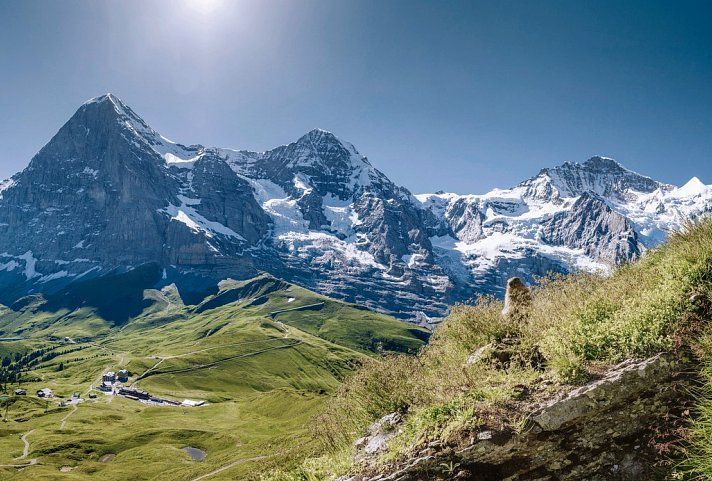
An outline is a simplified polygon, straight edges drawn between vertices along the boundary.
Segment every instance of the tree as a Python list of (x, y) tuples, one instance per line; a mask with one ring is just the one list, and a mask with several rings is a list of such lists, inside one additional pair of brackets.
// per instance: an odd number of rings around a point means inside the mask
[(64, 366), (63, 362), (60, 362), (56, 370), (59, 372), (59, 371), (63, 371), (64, 370)]
[(2, 366), (5, 367), (9, 366), (11, 363), (12, 362), (10, 358), (8, 357), (3, 357), (2, 362)]

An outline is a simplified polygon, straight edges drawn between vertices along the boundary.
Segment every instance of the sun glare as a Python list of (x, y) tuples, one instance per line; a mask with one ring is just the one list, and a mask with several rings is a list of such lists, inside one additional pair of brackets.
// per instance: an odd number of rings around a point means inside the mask
[(217, 12), (225, 4), (225, 0), (184, 0), (189, 9), (194, 12), (203, 15), (211, 15)]

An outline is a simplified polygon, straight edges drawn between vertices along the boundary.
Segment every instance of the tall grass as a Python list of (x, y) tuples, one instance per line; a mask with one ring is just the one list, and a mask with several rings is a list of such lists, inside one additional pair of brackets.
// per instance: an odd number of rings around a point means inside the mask
[[(517, 397), (518, 388), (543, 375), (558, 384), (584, 382), (592, 370), (631, 357), (641, 357), (674, 348), (686, 330), (687, 314), (695, 310), (689, 298), (693, 293), (712, 294), (712, 221), (705, 220), (671, 235), (666, 245), (647, 253), (637, 262), (619, 268), (607, 277), (583, 273), (545, 278), (533, 291), (533, 302), (526, 323), (514, 325), (501, 317), (502, 302), (489, 298), (482, 298), (472, 305), (457, 305), (431, 338), (431, 342), (416, 356), (396, 355), (368, 361), (340, 390), (317, 420), (315, 431), (324, 444), (325, 452), (347, 453), (353, 440), (362, 435), (369, 423), (389, 412), (399, 411), (407, 415), (404, 433), (393, 444), (397, 449), (434, 438), (446, 438), (477, 425), (483, 413), (499, 409), (506, 401)], [(516, 337), (515, 354), (524, 360), (537, 351), (545, 360), (543, 368), (515, 362), (506, 370), (483, 363), (467, 364), (466, 357), (478, 348), (504, 337)], [(708, 460), (712, 454), (712, 406), (711, 400), (700, 422), (706, 427), (699, 435)], [(507, 413), (500, 410), (497, 415), (506, 417)], [(316, 479), (328, 477), (323, 471)]]
[(702, 351), (705, 355), (701, 376), (704, 383), (698, 393), (695, 417), (690, 429), (689, 443), (687, 457), (681, 465), (679, 471), (679, 479), (689, 479), (699, 481), (712, 481), (712, 334), (708, 333), (701, 341)]

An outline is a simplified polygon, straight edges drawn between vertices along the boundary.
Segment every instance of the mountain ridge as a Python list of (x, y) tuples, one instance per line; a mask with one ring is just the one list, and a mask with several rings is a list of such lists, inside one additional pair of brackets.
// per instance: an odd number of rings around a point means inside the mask
[(580, 269), (604, 271), (612, 265), (635, 259), (685, 222), (712, 211), (712, 188), (692, 179), (683, 187), (670, 186), (629, 170), (609, 157), (595, 156), (582, 163), (567, 162), (541, 171), (510, 189), (496, 189), (484, 194), (414, 194), (393, 182), (351, 144), (322, 129), (314, 129), (293, 142), (262, 152), (179, 144), (162, 136), (112, 93), (86, 101), (22, 171), (0, 184), (0, 282), (5, 304), (29, 292), (58, 290), (72, 281), (157, 261), (163, 270), (162, 284), (174, 283), (185, 293), (208, 292), (221, 278), (248, 278), (264, 271), (319, 292), (404, 318), (441, 316), (453, 302), (465, 300), (478, 293), (500, 294), (505, 278), (517, 274), (531, 283), (537, 276)]

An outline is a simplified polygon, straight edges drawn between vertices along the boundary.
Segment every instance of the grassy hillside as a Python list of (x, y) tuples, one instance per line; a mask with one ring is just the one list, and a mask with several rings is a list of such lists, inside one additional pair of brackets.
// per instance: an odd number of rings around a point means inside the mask
[(697, 481), (707, 481), (712, 480), (712, 334), (707, 332), (701, 343), (703, 355), (703, 366), (701, 373), (703, 383), (697, 395), (696, 418), (690, 429), (690, 440), (685, 460), (680, 467), (680, 471), (683, 475), (679, 476), (679, 479), (689, 479)]
[[(419, 349), (427, 333), (391, 318), (336, 301), (267, 276), (243, 282), (225, 281), (216, 294), (195, 305), (185, 305), (175, 289), (143, 290), (140, 301), (119, 276), (110, 280), (110, 288), (102, 287), (104, 297), (117, 288), (122, 300), (141, 306), (141, 310), (117, 309), (120, 313), (132, 312), (131, 316), (105, 317), (107, 302), (84, 303), (76, 292), (61, 294), (68, 302), (33, 296), (0, 317), (1, 337), (20, 340), (0, 341), (0, 356), (13, 360), (7, 368), (22, 366), (20, 382), (7, 383), (10, 393), (20, 385), (28, 390), (28, 396), (11, 396), (2, 406), (9, 420), (0, 431), (0, 479), (57, 479), (77, 480), (95, 477), (110, 480), (136, 479), (191, 480), (210, 474), (209, 479), (251, 479), (269, 468), (292, 465), (317, 450), (308, 425), (352, 370), (380, 350), (406, 351)], [(207, 401), (207, 405), (195, 408), (155, 406), (95, 391), (103, 372), (122, 368), (131, 371), (130, 383), (157, 396), (178, 401), (190, 399)], [(58, 396), (48, 402), (33, 395), (37, 388), (50, 387)], [(192, 460), (183, 449), (191, 446), (208, 453), (203, 461)], [(76, 406), (59, 404), (77, 391), (84, 400)]]
[[(582, 274), (546, 279), (533, 292), (533, 304), (523, 322), (511, 323), (501, 319), (502, 302), (483, 297), (474, 305), (456, 306), (447, 320), (439, 327), (428, 346), (417, 356), (394, 355), (387, 358), (370, 360), (343, 386), (321, 414), (316, 432), (323, 443), (322, 456), (309, 459), (297, 470), (276, 472), (266, 477), (275, 480), (301, 480), (330, 479), (347, 471), (352, 454), (352, 442), (363, 433), (369, 423), (389, 412), (399, 411), (407, 416), (403, 431), (392, 443), (384, 459), (394, 458), (413, 445), (456, 438), (483, 424), (509, 425), (516, 430), (521, 424), (523, 413), (517, 412), (515, 400), (537, 379), (549, 381), (549, 392), (554, 393), (566, 385), (582, 383), (610, 365), (628, 357), (641, 357), (691, 344), (697, 354), (710, 354), (712, 343), (700, 343), (710, 316), (709, 301), (712, 297), (712, 221), (704, 221), (682, 233), (672, 235), (667, 245), (645, 254), (640, 261), (620, 268), (607, 277)], [(700, 411), (702, 415), (693, 427), (695, 445), (690, 463), (703, 479), (712, 479), (712, 400), (712, 390), (706, 389), (701, 398)], [(506, 366), (490, 362), (467, 363), (468, 356), (489, 343), (508, 344)], [(712, 369), (704, 372), (712, 381)]]

